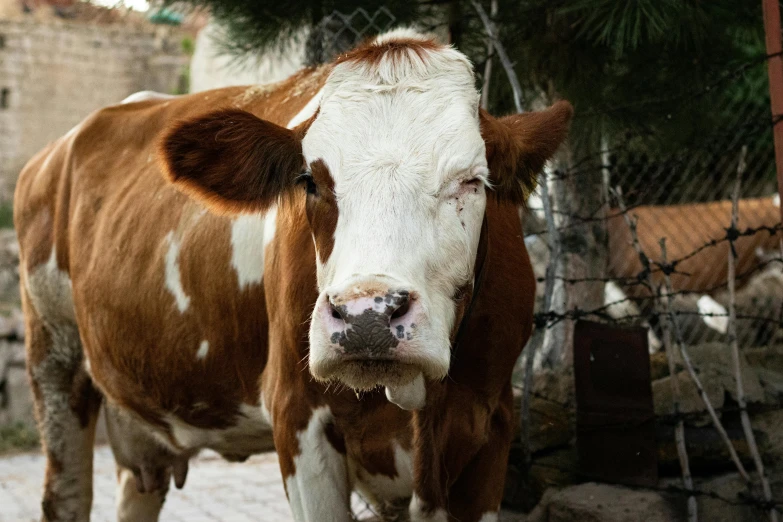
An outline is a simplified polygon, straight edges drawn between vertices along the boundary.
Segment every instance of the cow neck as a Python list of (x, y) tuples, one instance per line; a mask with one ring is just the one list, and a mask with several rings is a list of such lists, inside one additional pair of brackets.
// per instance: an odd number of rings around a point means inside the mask
[(454, 359), (453, 355), (458, 351), (469, 321), (478, 298), (481, 287), (485, 277), (485, 268), (487, 264), (488, 250), (488, 221), (485, 213), (482, 224), (481, 232), (478, 246), (474, 276), (473, 287), (470, 293), (470, 301), (466, 308), (455, 336), (452, 342), (452, 362)]

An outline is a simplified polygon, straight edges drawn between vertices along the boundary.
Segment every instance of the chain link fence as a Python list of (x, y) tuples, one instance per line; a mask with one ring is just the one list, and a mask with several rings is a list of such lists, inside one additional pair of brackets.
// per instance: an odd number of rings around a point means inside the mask
[[(783, 397), (772, 383), (780, 376), (781, 327), (783, 316), (783, 253), (780, 211), (766, 73), (767, 56), (730, 67), (714, 82), (699, 90), (638, 103), (653, 106), (674, 120), (708, 117), (715, 123), (708, 132), (666, 142), (660, 128), (639, 126), (612, 142), (602, 138), (599, 146), (571, 145), (568, 157), (560, 159), (542, 179), (542, 187), (531, 199), (526, 219), (526, 239), (539, 283), (536, 335), (525, 350), (536, 372), (517, 372), (516, 384), (535, 406), (523, 405), (522, 422), (533, 434), (521, 441), (525, 474), (533, 475), (548, 455), (533, 443), (549, 449), (550, 441), (536, 438), (536, 408), (569, 423), (578, 412), (572, 396), (544, 383), (548, 375), (558, 375), (561, 382), (570, 378), (567, 355), (576, 339), (556, 333), (583, 319), (619, 325), (644, 326), (648, 331), (658, 465), (681, 471), (683, 483), (677, 493), (689, 499), (690, 520), (696, 520), (695, 497), (710, 494), (706, 478), (717, 469), (742, 476), (743, 499), (720, 497), (721, 503), (752, 506), (758, 519), (778, 520), (779, 489), (770, 488), (769, 472), (779, 461), (775, 448), (768, 443), (778, 421), (766, 424), (783, 410)], [(589, 245), (575, 261), (573, 242), (583, 240)], [(577, 191), (581, 189), (595, 195), (588, 205)], [(599, 117), (599, 111), (586, 110), (582, 118)], [(544, 295), (546, 289), (559, 288), (564, 293)], [(601, 301), (596, 299), (596, 289), (603, 289)], [(705, 440), (717, 441), (708, 450)]]
[[(764, 60), (742, 66), (710, 89), (666, 102), (665, 111), (690, 111), (689, 101), (695, 96), (715, 100), (720, 124), (711, 134), (698, 136), (664, 149), (658, 146), (656, 133), (629, 133), (616, 143), (605, 143), (592, 157), (576, 157), (571, 166), (556, 173), (554, 177), (580, 179), (601, 170), (605, 196), (590, 212), (574, 216), (569, 208), (555, 208), (555, 212), (567, 215), (578, 222), (595, 221), (606, 228), (605, 303), (591, 315), (652, 328), (651, 341), (658, 349), (661, 330), (651, 294), (661, 294), (663, 269), (672, 270), (675, 315), (688, 344), (727, 340), (727, 257), (730, 252), (727, 233), (731, 218), (731, 195), (738, 169), (742, 169), (738, 230), (755, 231), (738, 238), (732, 248), (738, 260), (738, 337), (742, 346), (768, 345), (775, 342), (783, 300), (783, 275), (780, 268), (780, 235), (773, 229), (780, 224), (780, 202), (777, 192), (771, 122), (768, 105), (748, 100), (768, 99), (764, 74), (746, 74), (766, 67)], [(526, 230), (540, 283), (544, 281), (545, 266), (550, 262), (546, 225), (541, 198), (537, 193), (531, 200)], [(610, 192), (619, 188), (631, 215), (637, 221), (638, 237), (655, 273), (654, 289), (644, 288), (644, 270), (631, 243), (629, 227)], [(665, 238), (671, 266), (662, 267), (659, 239)], [(569, 281), (574, 292), (579, 292), (579, 281)]]
[(340, 54), (351, 49), (366, 39), (390, 29), (394, 26), (396, 19), (389, 9), (382, 7), (371, 13), (360, 7), (351, 13), (346, 14), (336, 10), (323, 18), (313, 29), (306, 43), (305, 61), (307, 65), (315, 65), (330, 62)]

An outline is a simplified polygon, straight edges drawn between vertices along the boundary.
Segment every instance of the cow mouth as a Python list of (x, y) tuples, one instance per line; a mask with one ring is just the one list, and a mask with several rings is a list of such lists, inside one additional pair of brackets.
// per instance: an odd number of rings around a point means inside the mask
[(342, 357), (338, 364), (334, 365), (331, 372), (327, 375), (323, 375), (321, 380), (332, 381), (338, 381), (357, 391), (366, 391), (375, 389), (379, 387), (398, 387), (410, 383), (422, 370), (416, 365), (402, 362), (397, 359), (389, 357), (363, 357), (356, 355)]

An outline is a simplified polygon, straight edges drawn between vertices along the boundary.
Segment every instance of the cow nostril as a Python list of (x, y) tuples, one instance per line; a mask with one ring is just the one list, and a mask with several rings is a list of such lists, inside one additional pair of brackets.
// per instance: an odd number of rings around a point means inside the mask
[(398, 319), (406, 315), (409, 310), (410, 306), (410, 301), (405, 299), (405, 302), (401, 305), (392, 313), (391, 318), (393, 320)]
[(330, 306), (331, 312), (332, 317), (336, 319), (343, 319), (342, 315), (339, 310), (335, 305), (330, 302)]

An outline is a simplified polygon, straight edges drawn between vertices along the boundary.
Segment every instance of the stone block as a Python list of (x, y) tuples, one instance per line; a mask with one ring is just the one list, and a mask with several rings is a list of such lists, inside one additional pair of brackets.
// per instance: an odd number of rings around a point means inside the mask
[(630, 489), (611, 485), (592, 483), (585, 483), (549, 493), (544, 496), (540, 505), (531, 513), (528, 522), (613, 522), (673, 522), (686, 521), (679, 504), (685, 504), (656, 491)]
[[(723, 406), (726, 395), (737, 401), (737, 389), (731, 352), (729, 347), (723, 343), (707, 343), (688, 347), (689, 358), (713, 406), (718, 410)], [(696, 387), (687, 371), (679, 353), (675, 353), (676, 374), (680, 387), (680, 412), (691, 413), (707, 411)], [(739, 353), (745, 399), (749, 403), (763, 404), (768, 398), (757, 372), (749, 364), (743, 353)], [(652, 382), (655, 410), (655, 414), (659, 416), (671, 415), (673, 406), (671, 376), (667, 376)]]

